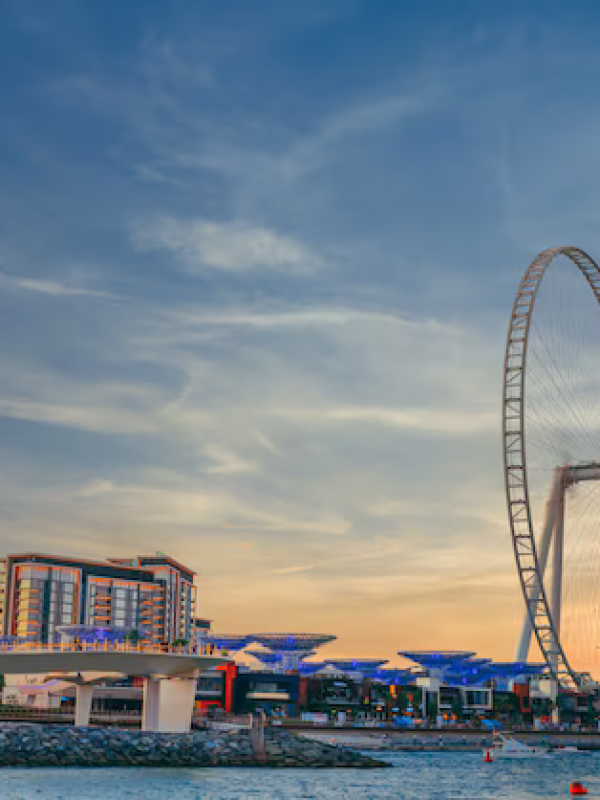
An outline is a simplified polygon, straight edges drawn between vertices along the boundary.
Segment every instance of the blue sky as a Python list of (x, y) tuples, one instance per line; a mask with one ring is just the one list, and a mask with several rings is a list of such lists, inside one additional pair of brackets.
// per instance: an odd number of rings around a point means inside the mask
[[(200, 609), (221, 629), (319, 629), (341, 637), (330, 653), (392, 656), (399, 647), (466, 647), (500, 658), (512, 657), (520, 609), (503, 501), (500, 443), (500, 387), (504, 337), (514, 290), (527, 263), (543, 248), (572, 243), (598, 255), (600, 14), (595, 3), (367, 2), (34, 2), (14, 0), (0, 9), (0, 336), (1, 543), (4, 551), (34, 549), (97, 556), (165, 549), (200, 572)], [(493, 632), (488, 621), (504, 609)]]

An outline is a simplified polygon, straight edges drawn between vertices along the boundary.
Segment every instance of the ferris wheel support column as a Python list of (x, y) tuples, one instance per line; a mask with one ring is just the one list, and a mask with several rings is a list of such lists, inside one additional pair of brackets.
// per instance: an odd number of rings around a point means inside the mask
[[(555, 629), (559, 638), (561, 633), (561, 612), (563, 565), (564, 541), (565, 497), (565, 491), (564, 480), (562, 480), (562, 489), (559, 494), (558, 503), (553, 541), (553, 565), (552, 588), (550, 603), (551, 612), (554, 623)], [(557, 661), (554, 667), (558, 667)]]
[[(546, 507), (543, 532), (538, 547), (538, 557), (541, 580), (544, 576), (551, 542), (553, 537), (562, 488), (563, 480), (557, 469)], [(520, 662), (527, 662), (531, 639), (533, 634), (533, 624), (527, 607), (526, 609), (523, 622), (522, 631), (517, 652), (516, 660)], [(539, 600), (541, 589), (541, 582), (532, 589), (531, 602), (534, 606)]]

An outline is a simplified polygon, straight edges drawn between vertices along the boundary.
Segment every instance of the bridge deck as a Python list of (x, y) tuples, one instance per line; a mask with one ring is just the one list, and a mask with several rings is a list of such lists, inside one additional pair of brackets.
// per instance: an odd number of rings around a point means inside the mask
[(61, 651), (41, 650), (14, 650), (0, 653), (0, 674), (30, 674), (56, 672), (107, 672), (138, 676), (179, 676), (188, 675), (196, 669), (206, 669), (231, 662), (230, 658), (220, 655), (209, 655), (168, 653), (136, 651), (105, 650)]

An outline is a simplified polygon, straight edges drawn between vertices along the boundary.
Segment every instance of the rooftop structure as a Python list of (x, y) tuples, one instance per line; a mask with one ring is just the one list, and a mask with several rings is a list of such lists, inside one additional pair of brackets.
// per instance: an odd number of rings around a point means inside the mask
[(379, 682), (389, 685), (405, 685), (414, 680), (416, 676), (409, 670), (391, 667), (393, 668), (385, 668), (374, 670), (369, 677)]
[(427, 669), (440, 670), (444, 670), (453, 665), (462, 663), (470, 659), (477, 654), (473, 651), (399, 651), (398, 655), (414, 662)]
[(487, 668), (496, 674), (508, 677), (514, 677), (522, 675), (537, 675), (547, 670), (547, 665), (543, 663), (505, 662), (490, 662)]
[(131, 629), (112, 627), (101, 627), (89, 625), (65, 625), (56, 627), (57, 632), (64, 638), (68, 640), (79, 640), (85, 642), (121, 642), (131, 633)]
[(335, 635), (306, 633), (259, 633), (251, 635), (251, 639), (271, 651), (280, 655), (282, 670), (298, 670), (300, 662), (309, 655), (313, 655), (316, 648), (336, 639)]
[[(444, 675), (444, 680), (450, 684), (474, 685), (484, 683), (490, 680), (502, 683), (521, 677), (542, 674), (547, 666), (543, 664), (526, 664), (522, 662), (493, 662), (488, 659), (478, 659), (448, 670)], [(483, 662), (478, 664), (476, 661)]]
[(210, 631), (202, 635), (202, 641), (215, 646), (221, 649), (225, 649), (231, 652), (236, 652), (245, 648), (246, 646), (254, 641), (253, 637), (247, 635), (220, 633)]
[(312, 650), (329, 642), (334, 641), (337, 637), (333, 635), (305, 633), (257, 633), (250, 636), (251, 640), (257, 642), (272, 651), (288, 652), (306, 652)]
[(311, 662), (301, 661), (298, 667), (298, 670), (300, 674), (305, 676), (313, 674), (322, 670), (326, 669), (328, 665), (324, 662)]
[(371, 674), (383, 666), (382, 665), (388, 663), (388, 659), (328, 659), (325, 663), (344, 673), (359, 673), (363, 675)]
[(281, 655), (282, 654), (265, 650), (261, 651), (257, 650), (248, 650), (246, 653), (256, 659), (262, 663), (269, 666), (279, 664), (281, 660)]

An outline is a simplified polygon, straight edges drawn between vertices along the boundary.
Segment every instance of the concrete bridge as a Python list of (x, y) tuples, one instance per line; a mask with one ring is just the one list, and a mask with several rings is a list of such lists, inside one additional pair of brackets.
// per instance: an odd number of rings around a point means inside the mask
[(198, 675), (199, 671), (231, 662), (231, 658), (221, 653), (200, 652), (188, 647), (144, 648), (128, 643), (84, 643), (77, 644), (43, 644), (35, 643), (0, 649), (0, 674), (48, 674), (76, 684), (75, 725), (82, 726), (89, 725), (94, 686), (111, 679), (127, 676), (141, 677), (143, 681), (142, 729), (150, 731), (183, 732), (190, 730)]

